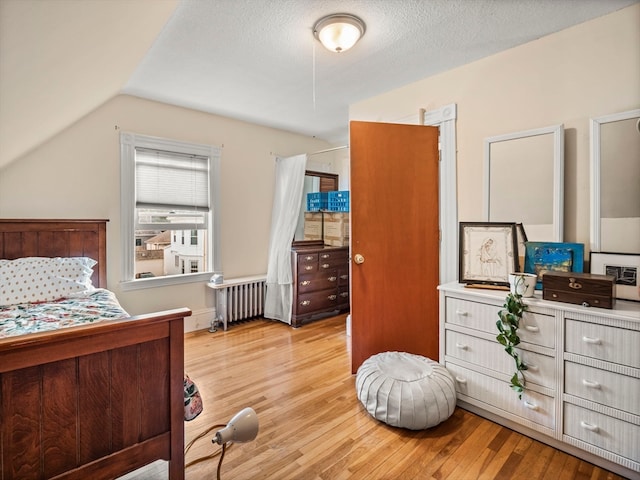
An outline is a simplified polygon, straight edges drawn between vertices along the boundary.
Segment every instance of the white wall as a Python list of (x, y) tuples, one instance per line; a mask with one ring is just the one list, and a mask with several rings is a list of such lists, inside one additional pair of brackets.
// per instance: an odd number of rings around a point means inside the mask
[(120, 290), (120, 177), (119, 132), (126, 131), (190, 142), (223, 146), (221, 173), (222, 264), (225, 278), (266, 273), (275, 166), (274, 153), (288, 155), (325, 149), (331, 147), (326, 142), (295, 134), (128, 96), (121, 95), (114, 98), (38, 148), (0, 170), (0, 218), (105, 218), (110, 220), (107, 227), (108, 257), (108, 287), (117, 294), (124, 308), (132, 314), (186, 306), (197, 312), (214, 308), (213, 291), (201, 283), (124, 292)]
[(590, 203), (589, 182), (589, 118), (640, 107), (640, 4), (625, 9), (441, 74), (417, 82), (350, 106), (350, 120), (396, 122), (416, 114), (421, 107), (429, 111), (450, 103), (457, 103), (457, 176), (459, 221), (483, 221), (483, 142), (486, 137), (561, 123), (565, 126), (565, 241), (589, 244)]

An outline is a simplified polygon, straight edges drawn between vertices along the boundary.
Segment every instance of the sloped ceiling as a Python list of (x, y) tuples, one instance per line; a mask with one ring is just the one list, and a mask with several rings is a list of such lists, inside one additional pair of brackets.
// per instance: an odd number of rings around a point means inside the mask
[[(99, 0), (0, 0), (0, 169), (119, 93), (124, 93), (321, 138), (335, 144), (344, 144), (348, 136), (348, 105), (628, 6), (640, 0)], [(353, 49), (340, 55), (328, 52), (313, 40), (312, 27), (321, 16), (344, 11), (361, 17), (368, 27), (365, 36)]]
[(157, 37), (177, 6), (177, 0), (0, 0), (0, 168), (37, 146), (84, 116), (120, 92)]

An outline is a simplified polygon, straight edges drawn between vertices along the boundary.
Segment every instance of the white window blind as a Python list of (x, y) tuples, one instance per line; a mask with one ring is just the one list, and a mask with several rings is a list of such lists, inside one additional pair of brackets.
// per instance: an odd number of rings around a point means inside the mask
[(170, 210), (209, 212), (210, 208), (209, 181), (209, 158), (204, 156), (190, 155), (184, 155), (179, 153), (136, 147), (135, 150), (136, 208)]

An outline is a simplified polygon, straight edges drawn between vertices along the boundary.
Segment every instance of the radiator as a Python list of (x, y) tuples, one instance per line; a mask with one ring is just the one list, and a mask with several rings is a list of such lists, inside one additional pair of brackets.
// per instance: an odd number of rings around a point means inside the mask
[[(217, 317), (215, 321), (218, 325), (222, 322), (225, 332), (229, 324), (237, 321), (250, 319), (264, 315), (264, 302), (266, 286), (266, 275), (258, 275), (256, 276), (246, 277), (224, 280), (220, 285), (208, 285), (216, 291), (216, 313)], [(213, 326), (211, 330), (216, 330)]]

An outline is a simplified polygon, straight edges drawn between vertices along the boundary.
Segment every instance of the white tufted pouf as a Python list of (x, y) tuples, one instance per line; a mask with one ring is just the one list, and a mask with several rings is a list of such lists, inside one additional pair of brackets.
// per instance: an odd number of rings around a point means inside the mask
[(444, 366), (433, 360), (419, 355), (401, 352), (384, 352), (369, 357), (358, 369), (356, 379), (356, 387), (358, 399), (372, 416), (388, 425), (415, 430), (425, 429), (436, 425), (447, 419), (453, 414), (456, 403), (456, 395), (454, 379)]

